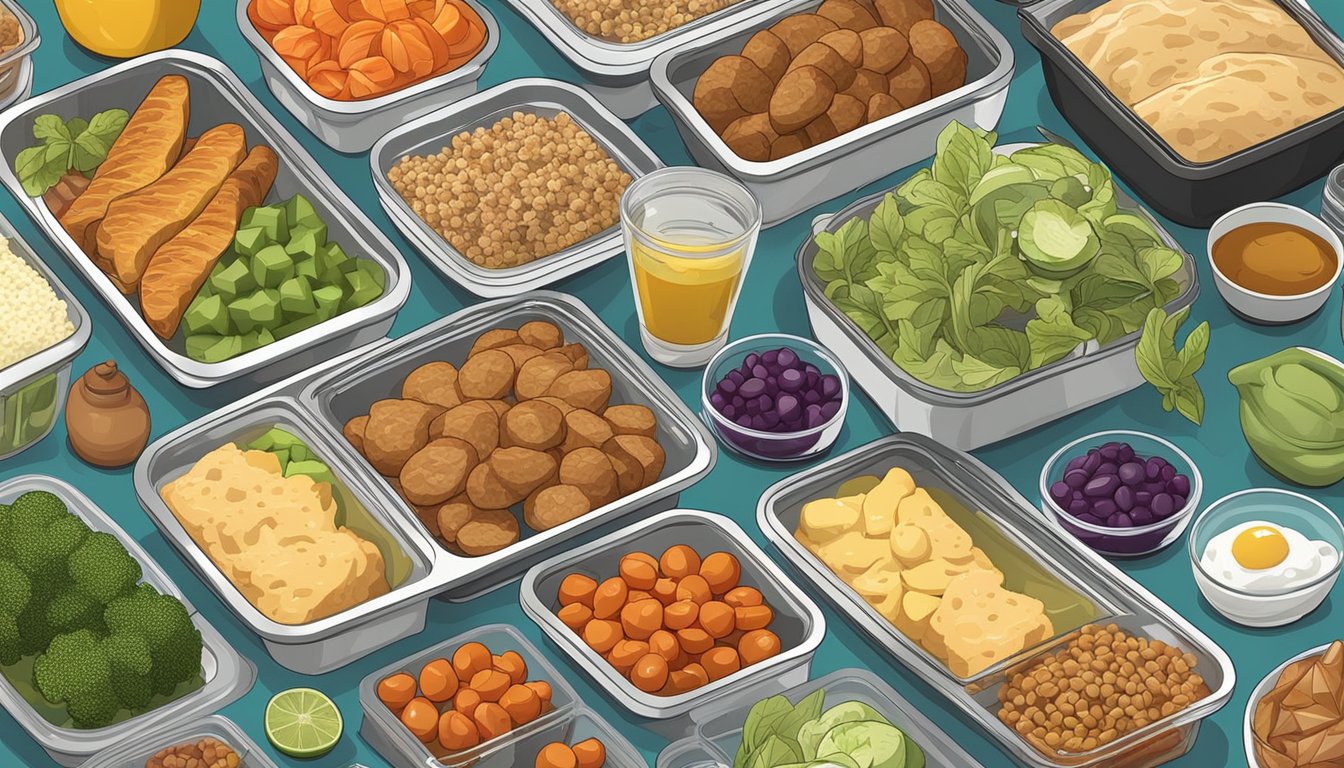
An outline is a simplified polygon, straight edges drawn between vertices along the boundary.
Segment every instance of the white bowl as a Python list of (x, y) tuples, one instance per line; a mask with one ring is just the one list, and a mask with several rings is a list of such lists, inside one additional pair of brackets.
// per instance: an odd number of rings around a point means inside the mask
[[(1251, 321), (1266, 324), (1284, 324), (1299, 321), (1318, 311), (1326, 302), (1339, 279), (1344, 265), (1344, 245), (1337, 234), (1318, 217), (1298, 207), (1274, 202), (1257, 202), (1240, 207), (1223, 215), (1210, 228), (1207, 243), (1208, 256), (1217, 289), (1223, 299), (1235, 313)], [(1269, 295), (1252, 291), (1237, 284), (1222, 273), (1214, 262), (1212, 254), (1214, 244), (1226, 234), (1243, 226), (1257, 223), (1279, 223), (1293, 225), (1324, 238), (1333, 248), (1336, 261), (1334, 273), (1329, 282), (1308, 293), (1290, 296)]]

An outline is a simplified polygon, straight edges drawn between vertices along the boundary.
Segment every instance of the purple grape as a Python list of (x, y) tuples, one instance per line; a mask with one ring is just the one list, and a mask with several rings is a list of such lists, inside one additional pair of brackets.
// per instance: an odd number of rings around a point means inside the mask
[(1085, 498), (1081, 490), (1075, 490), (1071, 492), (1071, 500), (1082, 500)]
[(780, 349), (778, 353), (777, 360), (780, 365), (787, 368), (791, 368), (799, 363), (799, 356), (791, 349), (786, 347)]
[(820, 371), (814, 364), (808, 363), (804, 363), (803, 367), (805, 372), (809, 374), (815, 373), (820, 375)]
[(779, 349), (767, 351), (761, 355), (761, 362), (767, 365), (773, 365), (778, 361)]
[(815, 388), (820, 380), (821, 376), (819, 372), (814, 369), (805, 371), (806, 381), (806, 388)]
[(1135, 495), (1131, 487), (1123, 485), (1115, 491), (1113, 498), (1114, 501), (1121, 511), (1128, 512), (1135, 506)]
[(1142, 526), (1149, 525), (1155, 522), (1153, 514), (1149, 508), (1140, 506), (1133, 509), (1129, 513), (1132, 521), (1137, 526)]
[(819, 426), (825, 422), (820, 405), (812, 404), (807, 406), (804, 420), (805, 428), (810, 429)]
[(758, 408), (762, 413), (772, 411), (776, 405), (773, 400), (768, 394), (763, 394), (757, 398), (757, 404)]
[(1098, 450), (1103, 460), (1109, 462), (1115, 462), (1118, 456), (1119, 446), (1117, 443), (1112, 442), (1104, 445)]
[(1154, 515), (1159, 518), (1165, 518), (1170, 516), (1175, 510), (1174, 501), (1171, 495), (1164, 493), (1155, 494), (1152, 500), (1151, 507)]
[(817, 390), (813, 389), (805, 392), (803, 398), (805, 403), (810, 404), (808, 405), (821, 403), (822, 398), (820, 394)]
[(1119, 479), (1113, 475), (1096, 475), (1084, 485), (1083, 491), (1085, 495), (1093, 498), (1106, 497), (1110, 497), (1120, 485)]
[(745, 399), (739, 395), (734, 395), (731, 402), (734, 406), (740, 410), (744, 407), (745, 403)]
[(1136, 455), (1132, 447), (1126, 443), (1121, 443), (1118, 455), (1118, 460), (1123, 463), (1134, 461)]
[(780, 374), (779, 381), (780, 388), (787, 392), (794, 393), (798, 392), (805, 386), (806, 380), (805, 374), (800, 371), (793, 369), (789, 369)]
[(743, 362), (743, 366), (748, 370), (756, 365), (760, 359), (756, 353), (748, 353)]
[(1107, 518), (1119, 511), (1118, 505), (1111, 499), (1100, 499), (1093, 502), (1093, 514), (1100, 518)]
[(763, 417), (759, 414), (752, 417), (750, 424), (751, 424), (750, 428), (757, 431), (764, 431), (765, 427), (765, 423)]
[(1134, 486), (1140, 484), (1143, 480), (1145, 475), (1143, 465), (1137, 462), (1130, 461), (1120, 465), (1117, 473), (1124, 485), (1129, 486)]
[(1173, 511), (1178, 512), (1184, 509), (1188, 499), (1184, 496), (1177, 494), (1172, 494), (1173, 503)]
[(795, 396), (787, 394), (781, 394), (776, 401), (776, 408), (781, 418), (789, 419), (795, 415), (799, 410), (799, 401)]
[(1101, 465), (1102, 461), (1100, 454), (1094, 451), (1090, 451), (1085, 460), (1082, 469), (1090, 475), (1096, 472), (1097, 468)]
[(745, 413), (738, 416), (734, 423), (746, 428), (750, 428), (751, 416)]
[(1165, 464), (1161, 470), (1161, 477), (1164, 482), (1170, 482), (1175, 478), (1176, 474), (1175, 468), (1169, 464)]
[(770, 372), (766, 366), (762, 364), (758, 364), (752, 368), (750, 373), (753, 378), (762, 379), (762, 380), (766, 378), (770, 375)]
[(1168, 490), (1174, 495), (1185, 497), (1189, 497), (1191, 486), (1189, 477), (1185, 475), (1177, 475), (1168, 486)]
[(1077, 489), (1081, 488), (1087, 483), (1089, 476), (1087, 472), (1081, 469), (1074, 469), (1065, 473), (1062, 481), (1072, 488)]
[(720, 411), (725, 418), (731, 421), (736, 419), (738, 415), (738, 411), (737, 407), (730, 403), (721, 408)]
[(840, 383), (838, 377), (831, 375), (826, 375), (821, 378), (821, 394), (823, 398), (829, 399), (838, 396), (840, 391)]
[(761, 416), (764, 424), (764, 429), (769, 430), (773, 430), (779, 427), (781, 422), (781, 418), (778, 413), (772, 411), (772, 412), (763, 413)]
[(745, 408), (745, 412), (750, 415), (756, 415), (760, 413), (759, 401), (753, 398), (746, 401)]
[(1096, 526), (1104, 525), (1102, 519), (1090, 513), (1087, 513), (1076, 516), (1080, 522)]
[(780, 389), (775, 379), (772, 377), (765, 381), (765, 394), (773, 397), (779, 393)]
[(1137, 491), (1135, 494), (1135, 502), (1137, 506), (1148, 506), (1151, 502), (1153, 494), (1147, 491)]
[(1056, 503), (1063, 505), (1072, 498), (1073, 489), (1062, 481), (1053, 484), (1050, 488), (1050, 495)]
[(734, 370), (728, 373), (726, 378), (734, 383), (734, 385), (740, 386), (748, 377), (741, 372), (742, 371)]
[(1129, 528), (1133, 527), (1133, 523), (1131, 517), (1127, 514), (1123, 512), (1118, 512), (1110, 516), (1107, 520), (1107, 526), (1114, 528)]
[(1085, 455), (1075, 457), (1068, 462), (1065, 468), (1066, 473), (1073, 470), (1082, 468), (1084, 462), (1087, 456)]
[(710, 397), (711, 405), (717, 410), (721, 412), (726, 404), (729, 402), (721, 392), (715, 391)]
[(1149, 481), (1155, 481), (1159, 479), (1161, 474), (1161, 470), (1164, 463), (1159, 457), (1153, 457), (1148, 459), (1145, 465), (1145, 479)]
[(750, 399), (754, 399), (764, 392), (765, 388), (765, 383), (759, 378), (752, 378), (745, 381), (739, 388), (740, 394), (745, 398)]
[(1086, 501), (1080, 500), (1076, 500), (1069, 502), (1068, 511), (1073, 516), (1078, 517), (1090, 513), (1091, 507)]
[(832, 400), (822, 405), (821, 413), (824, 420), (829, 421), (839, 412), (840, 406), (840, 402), (836, 400)]

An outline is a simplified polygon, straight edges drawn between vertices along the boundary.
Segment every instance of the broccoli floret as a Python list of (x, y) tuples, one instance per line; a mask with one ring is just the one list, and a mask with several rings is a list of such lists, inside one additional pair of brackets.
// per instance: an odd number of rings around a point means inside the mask
[(103, 604), (79, 590), (70, 588), (58, 594), (46, 605), (46, 624), (55, 632), (67, 634), (84, 628), (99, 634), (103, 633)]
[(78, 728), (98, 728), (107, 725), (115, 718), (121, 704), (112, 683), (112, 672), (98, 639), (91, 631), (80, 631), (55, 637), (46, 651), (36, 659), (34, 666), (34, 681), (38, 689), (48, 701), (64, 704)]
[(141, 566), (114, 536), (101, 532), (94, 532), (89, 534), (69, 556), (67, 570), (74, 587), (101, 605), (106, 605), (115, 598), (127, 592), (138, 583), (142, 575)]
[(69, 556), (90, 532), (86, 524), (69, 513), (58, 497), (45, 491), (34, 491), (23, 494), (11, 506), (9, 524), (10, 532), (9, 541), (13, 551), (12, 560), (35, 581), (64, 580)]
[(110, 602), (104, 613), (105, 624), (111, 633), (129, 633), (139, 635), (144, 641), (153, 660), (152, 680), (154, 692), (166, 695), (170, 693), (180, 684), (199, 674), (202, 648), (201, 636), (182, 603), (173, 597), (162, 595), (150, 585), (142, 584), (129, 593)]
[(15, 565), (7, 560), (0, 559), (0, 664), (13, 664), (24, 654), (25, 640), (20, 631), (20, 620), (29, 610), (33, 593), (32, 585), (26, 575)]
[(31, 593), (27, 608), (16, 617), (20, 639), (21, 650), (24, 655), (39, 653), (45, 650), (58, 631), (51, 627), (48, 621), (47, 607), (57, 596), (61, 587), (50, 581), (43, 581), (29, 578)]
[(134, 634), (124, 632), (112, 634), (103, 640), (102, 649), (111, 671), (113, 688), (117, 691), (122, 706), (133, 711), (139, 711), (147, 705), (153, 693), (151, 674), (153, 670), (153, 660), (143, 638)]
[(13, 554), (11, 543), (10, 519), (11, 517), (11, 505), (5, 504), (0, 504), (0, 558), (12, 558)]

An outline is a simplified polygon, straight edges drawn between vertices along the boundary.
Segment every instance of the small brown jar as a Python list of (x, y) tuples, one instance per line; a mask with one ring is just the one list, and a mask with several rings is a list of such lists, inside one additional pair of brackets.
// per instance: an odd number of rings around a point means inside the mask
[(70, 444), (76, 455), (89, 464), (106, 468), (119, 468), (132, 464), (146, 447), (151, 431), (150, 412), (144, 399), (117, 368), (115, 361), (110, 360), (92, 367), (72, 385), (66, 407), (66, 423)]

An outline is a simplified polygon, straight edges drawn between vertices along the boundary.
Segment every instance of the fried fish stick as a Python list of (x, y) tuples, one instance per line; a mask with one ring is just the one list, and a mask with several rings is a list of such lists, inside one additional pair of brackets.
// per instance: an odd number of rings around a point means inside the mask
[(134, 113), (98, 168), (89, 186), (59, 218), (61, 225), (88, 256), (95, 258), (97, 224), (103, 219), (109, 205), (119, 197), (139, 190), (159, 179), (179, 157), (189, 121), (189, 88), (186, 78), (170, 74), (160, 79)]
[(110, 263), (116, 279), (127, 285), (138, 285), (149, 260), (156, 250), (181, 231), (202, 211), (247, 153), (244, 130), (238, 124), (224, 124), (204, 132), (187, 155), (158, 180), (137, 192), (123, 196), (111, 204), (97, 231), (98, 257)]
[(249, 208), (261, 205), (269, 193), (277, 174), (279, 162), (275, 153), (266, 146), (256, 146), (233, 172), (196, 219), (158, 250), (150, 260), (140, 283), (140, 298), (143, 316), (157, 335), (166, 340), (175, 334), (185, 310), (204, 284), (216, 264), (232, 243), (243, 214)]

